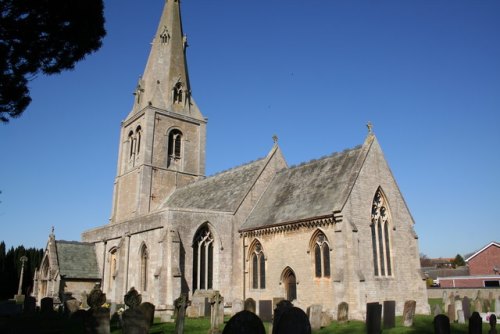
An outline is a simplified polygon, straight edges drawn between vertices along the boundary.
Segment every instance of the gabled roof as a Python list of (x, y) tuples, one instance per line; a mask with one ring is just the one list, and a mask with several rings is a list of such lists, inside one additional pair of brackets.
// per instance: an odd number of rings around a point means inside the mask
[(59, 271), (60, 275), (66, 278), (91, 279), (100, 279), (94, 244), (71, 241), (63, 241), (57, 240), (56, 243)]
[(491, 246), (495, 246), (500, 248), (500, 243), (493, 241), (491, 242), (485, 246), (468, 257), (465, 261), (467, 262), (471, 260), (473, 258), (478, 255)]
[(341, 210), (346, 202), (363, 164), (374, 137), (370, 135), (363, 145), (334, 154), (328, 157), (281, 171), (275, 177), (241, 228), (241, 231), (245, 231), (267, 227), (275, 225), (330, 215), (337, 210)]
[(168, 208), (196, 210), (207, 210), (225, 212), (235, 212), (253, 184), (256, 178), (264, 166), (268, 158), (264, 158), (245, 165), (228, 170), (189, 185), (178, 189), (161, 205), (160, 210)]

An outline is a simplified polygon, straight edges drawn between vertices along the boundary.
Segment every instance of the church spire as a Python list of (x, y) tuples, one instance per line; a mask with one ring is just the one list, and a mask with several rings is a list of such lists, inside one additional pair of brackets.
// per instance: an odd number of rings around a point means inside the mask
[(193, 106), (186, 63), (185, 50), (187, 46), (187, 37), (183, 35), (180, 11), (180, 0), (166, 0), (160, 22), (157, 31), (153, 40), (151, 49), (147, 64), (143, 75), (139, 80), (135, 91), (134, 105), (132, 111), (129, 117), (148, 106), (175, 112), (187, 115), (191, 115), (191, 110)]

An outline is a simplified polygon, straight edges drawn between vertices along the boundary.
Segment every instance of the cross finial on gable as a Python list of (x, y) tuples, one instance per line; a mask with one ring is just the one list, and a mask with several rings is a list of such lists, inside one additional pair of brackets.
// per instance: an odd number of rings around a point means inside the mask
[(373, 132), (373, 125), (369, 120), (367, 124), (368, 125), (366, 125), (368, 129), (369, 134), (372, 134)]
[(278, 136), (277, 135), (273, 135), (273, 137), (272, 138), (274, 143), (277, 143), (278, 141)]

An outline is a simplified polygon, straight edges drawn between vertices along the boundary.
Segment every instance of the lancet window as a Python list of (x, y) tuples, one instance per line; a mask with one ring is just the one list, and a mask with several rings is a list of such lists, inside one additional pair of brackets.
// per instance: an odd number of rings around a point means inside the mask
[(117, 248), (112, 248), (109, 252), (109, 269), (108, 286), (108, 290), (111, 290), (113, 287), (117, 270)]
[(311, 247), (311, 251), (313, 255), (315, 274), (315, 278), (320, 278), (324, 277), (326, 278), (330, 277), (330, 247), (327, 239), (324, 233), (318, 230), (312, 237)]
[(177, 129), (172, 129), (174, 130), (171, 130), (168, 136), (168, 166), (170, 166), (175, 163), (181, 159), (182, 151), (182, 133), (181, 131)]
[(143, 291), (147, 291), (148, 287), (148, 281), (149, 253), (146, 245), (144, 243), (141, 247), (140, 252), (140, 286), (142, 290)]
[(253, 289), (266, 289), (266, 275), (265, 256), (260, 242), (256, 240), (250, 249), (250, 254), (251, 268), (250, 266), (251, 274), (251, 285)]
[(213, 268), (214, 246), (214, 238), (207, 224), (206, 224), (199, 229), (195, 236), (193, 244), (193, 291), (198, 289), (203, 290), (213, 289)]
[(390, 213), (387, 201), (381, 189), (379, 188), (374, 197), (371, 216), (371, 226), (372, 248), (373, 255), (374, 275), (376, 276), (383, 277), (392, 276), (393, 272), (392, 263), (391, 245), (390, 224)]

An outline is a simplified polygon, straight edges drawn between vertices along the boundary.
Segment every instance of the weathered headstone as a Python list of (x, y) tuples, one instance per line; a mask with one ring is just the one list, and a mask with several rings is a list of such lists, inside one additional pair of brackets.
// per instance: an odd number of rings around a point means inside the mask
[(23, 312), (26, 314), (30, 314), (35, 313), (36, 309), (36, 300), (34, 297), (30, 296), (26, 296), (24, 300), (23, 307)]
[(275, 304), (273, 320), (273, 326), (272, 333), (275, 334), (278, 327), (278, 324), (282, 315), (290, 309), (293, 308), (293, 304), (290, 301), (283, 299), (282, 300)]
[(475, 312), (482, 313), (483, 311), (483, 303), (481, 299), (479, 298), (477, 298), (474, 303), (474, 308)]
[(40, 302), (41, 312), (44, 313), (50, 313), (54, 312), (54, 304), (53, 299), (49, 297), (44, 297), (46, 298), (42, 298)]
[(456, 318), (455, 306), (454, 304), (450, 304), (448, 307), (448, 311), (447, 314), (450, 321), (451, 322), (455, 322)]
[(462, 310), (458, 310), (457, 313), (457, 320), (459, 324), (465, 324), (465, 322), (464, 311)]
[(174, 302), (175, 312), (176, 316), (175, 321), (175, 327), (174, 334), (183, 334), (184, 332), (184, 325), (185, 321), (186, 309), (187, 308), (189, 304), (188, 295), (187, 293), (182, 293)]
[(442, 310), (439, 304), (435, 304), (433, 312), (433, 315), (434, 317), (440, 314), (442, 314)]
[(270, 300), (259, 300), (259, 316), (262, 321), (268, 322), (272, 321), (273, 315), (272, 305), (272, 301)]
[(500, 316), (500, 296), (498, 296), (496, 300), (495, 298), (495, 312), (497, 316)]
[(154, 304), (147, 302), (143, 302), (145, 303), (140, 304), (139, 309), (143, 312), (145, 316), (147, 321), (149, 321), (151, 327), (154, 321), (155, 307), (155, 305)]
[(122, 317), (122, 323), (123, 327), (122, 330), (123, 334), (144, 334), (148, 333), (150, 326), (149, 318), (148, 320), (145, 315), (139, 307), (143, 298), (133, 286), (129, 291), (124, 297), (124, 302), (129, 308), (123, 312)]
[(459, 298), (458, 300), (455, 300), (455, 305), (456, 319), (459, 320), (458, 316), (458, 312), (461, 311), (463, 312), (462, 302)]
[(394, 301), (384, 301), (383, 304), (383, 326), (385, 329), (394, 328), (395, 326), (395, 312), (396, 302)]
[[(209, 332), (213, 334), (220, 333), (220, 331), (219, 326), (222, 324), (223, 320), (223, 298), (220, 294), (219, 291), (214, 291), (214, 292), (210, 299), (211, 311), (211, 328)], [(222, 318), (221, 315), (221, 305), (222, 307)]]
[(490, 328), (488, 332), (488, 334), (498, 334), (496, 329), (497, 319), (496, 315), (495, 314), (491, 314), (489, 320)]
[(237, 313), (229, 319), (223, 330), (222, 334), (265, 334), (266, 332), (263, 324), (261, 320), (255, 313), (245, 310), (244, 310)]
[(381, 321), (382, 309), (382, 305), (376, 302), (371, 302), (373, 303), (367, 303), (366, 305), (367, 309), (366, 316), (366, 324), (367, 334), (380, 334), (381, 332)]
[(321, 319), (322, 305), (320, 304), (315, 304), (308, 307), (307, 311), (310, 324), (313, 331), (315, 330), (319, 330), (321, 327)]
[(80, 309), (81, 302), (79, 300), (75, 299), (69, 299), (64, 302), (64, 308), (66, 316), (70, 317), (71, 315)]
[(465, 319), (467, 320), (470, 318), (471, 314), (471, 310), (470, 299), (466, 296), (465, 296), (462, 301), (462, 307), (464, 314)]
[(416, 301), (414, 300), (409, 300), (411, 301), (406, 301), (404, 305), (403, 316), (403, 324), (405, 327), (409, 327), (413, 326), (413, 324), (416, 308)]
[(235, 315), (235, 314), (240, 312), (244, 310), (244, 303), (242, 299), (234, 299), (232, 305), (232, 314)]
[(332, 322), (333, 321), (332, 316), (329, 312), (322, 312), (321, 315), (321, 328), (328, 327)]
[(293, 307), (288, 309), (281, 315), (279, 320), (275, 327), (273, 325), (273, 333), (278, 334), (311, 334), (311, 326), (308, 318), (304, 311), (297, 307)]
[(101, 290), (99, 285), (96, 285), (87, 297), (87, 302), (90, 307), (85, 318), (84, 324), (86, 333), (105, 334), (110, 334), (110, 317), (109, 308), (101, 307), (106, 301), (106, 296)]
[(448, 300), (448, 295), (446, 290), (444, 290), (442, 296), (442, 303), (445, 304), (446, 304), (446, 303)]
[(490, 312), (491, 310), (491, 304), (489, 299), (486, 299), (484, 302), (484, 308), (486, 312)]
[(469, 319), (469, 334), (482, 334), (482, 319), (479, 314), (478, 312), (473, 312), (470, 318)]
[(256, 304), (255, 300), (251, 298), (247, 298), (244, 303), (244, 310), (250, 311), (251, 312), (256, 313)]
[(349, 311), (349, 306), (346, 302), (342, 302), (338, 305), (337, 320), (340, 323), (346, 323), (349, 319), (349, 315), (348, 317)]
[(450, 324), (450, 320), (447, 316), (443, 314), (440, 314), (434, 317), (434, 333), (437, 334), (449, 334), (451, 333)]

